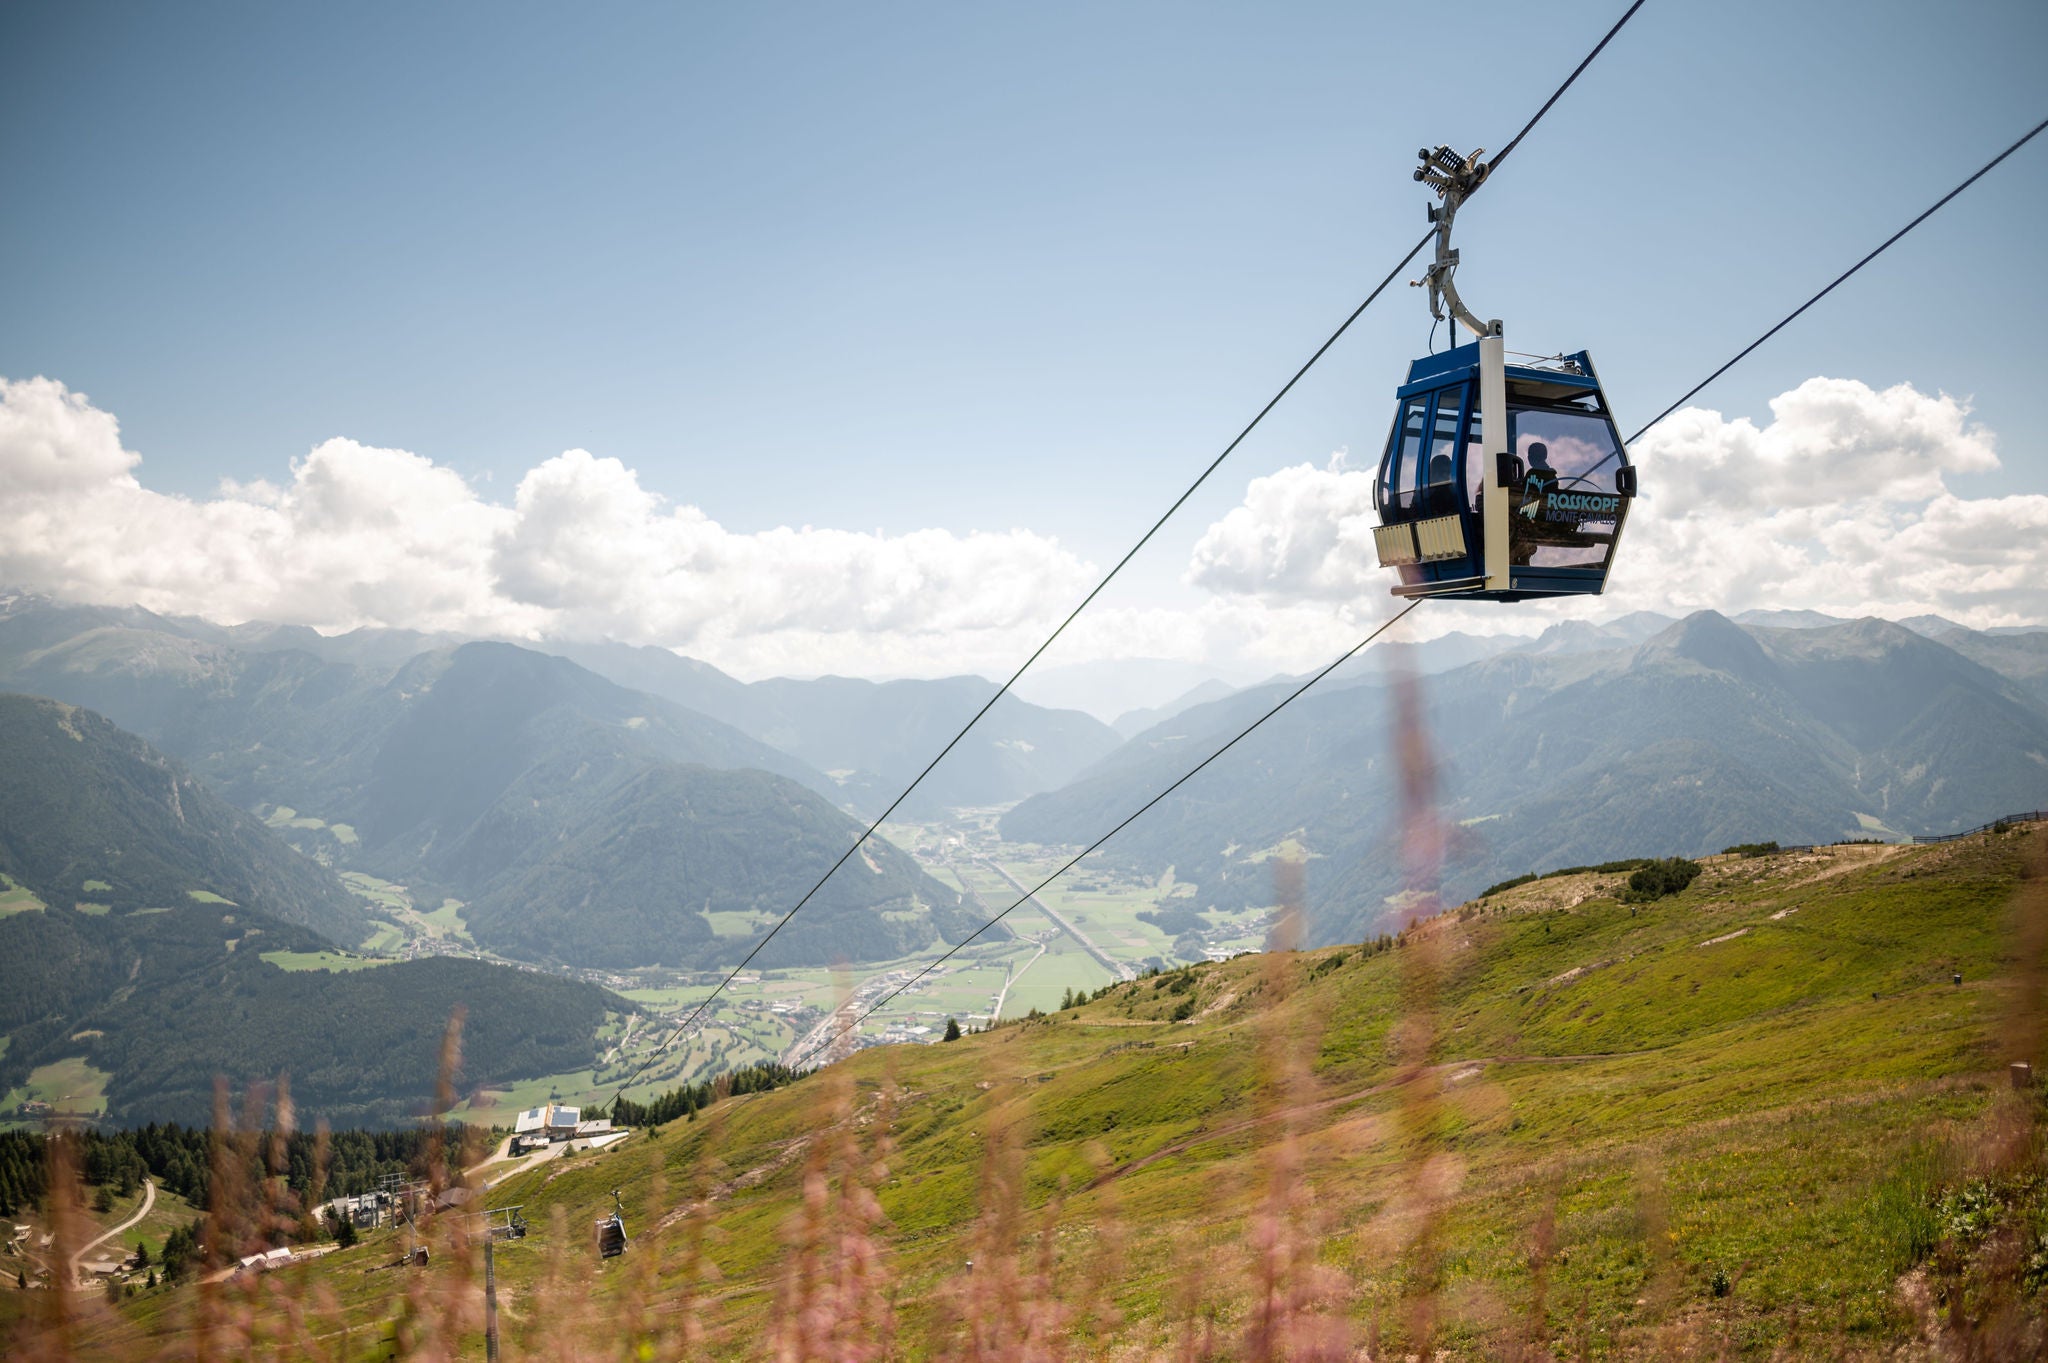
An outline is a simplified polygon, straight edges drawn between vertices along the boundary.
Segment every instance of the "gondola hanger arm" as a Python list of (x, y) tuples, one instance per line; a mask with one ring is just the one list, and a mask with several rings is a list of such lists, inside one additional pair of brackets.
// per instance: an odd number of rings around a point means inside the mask
[(1431, 187), (1442, 201), (1441, 207), (1431, 205), (1428, 214), (1437, 232), (1435, 257), (1420, 280), (1411, 281), (1411, 286), (1428, 288), (1432, 316), (1441, 321), (1448, 314), (1478, 336), (1499, 334), (1500, 323), (1482, 320), (1465, 304), (1456, 289), (1454, 278), (1460, 254), (1449, 245), (1455, 216), (1462, 202), (1482, 185), (1493, 166), (1483, 160), (1483, 147), (1463, 157), (1444, 144), (1432, 150), (1426, 148), (1417, 153), (1422, 163), (1414, 172), (1414, 179)]

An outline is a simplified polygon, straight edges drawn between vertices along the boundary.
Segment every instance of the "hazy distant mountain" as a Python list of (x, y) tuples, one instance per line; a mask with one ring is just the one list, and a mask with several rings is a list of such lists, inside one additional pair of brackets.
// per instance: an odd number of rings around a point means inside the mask
[(2013, 682), (2044, 706), (2048, 706), (2048, 630), (1978, 631), (1961, 630), (1940, 636), (1941, 643)]
[(0, 636), (0, 668), (12, 667), (21, 652), (56, 644), (96, 629), (127, 630), (229, 647), (242, 652), (299, 651), (322, 661), (389, 672), (420, 653), (470, 642), (468, 636), (379, 628), (363, 628), (336, 635), (323, 635), (308, 627), (258, 621), (225, 627), (196, 617), (164, 616), (139, 607), (76, 606), (30, 592), (0, 593), (0, 619), (9, 625), (5, 636)]
[(195, 638), (213, 639), (245, 651), (300, 651), (326, 662), (340, 663), (387, 674), (423, 652), (452, 648), (474, 640), (469, 636), (382, 628), (363, 628), (334, 635), (323, 635), (305, 627), (256, 622), (205, 632), (205, 622), (177, 619), (170, 622), (178, 627), (191, 630)]
[(1740, 625), (1784, 629), (1826, 628), (1845, 623), (1845, 619), (1816, 611), (1800, 609), (1753, 609), (1731, 616), (1734, 622)]
[[(775, 722), (756, 736), (825, 769), (864, 812), (880, 812), (988, 701), (996, 685), (978, 677), (875, 682), (829, 677), (811, 680), (767, 679), (750, 687), (774, 705)], [(929, 816), (948, 807), (1002, 805), (1060, 785), (1114, 749), (1122, 740), (1106, 725), (1081, 711), (1046, 709), (1005, 694), (902, 807), (909, 817)]]
[[(1751, 610), (1732, 617), (1738, 624), (1774, 628), (1822, 628), (1849, 623), (1849, 619), (1809, 610)], [(1951, 635), (1981, 633), (1942, 615), (1927, 613), (1902, 618), (1893, 623), (1924, 636), (1944, 641)], [(2023, 625), (1991, 628), (1980, 632), (1992, 636), (2004, 636), (2048, 633), (2048, 625)]]
[(1109, 659), (1030, 670), (1016, 685), (1015, 694), (1032, 703), (1059, 709), (1079, 710), (1106, 722), (1135, 709), (1163, 706), (1197, 686), (1213, 680), (1235, 685), (1247, 679), (1246, 675), (1234, 676), (1216, 668), (1177, 660), (1140, 658), (1136, 659)]
[(649, 645), (638, 646), (612, 642), (588, 643), (548, 641), (535, 646), (542, 651), (570, 659), (585, 668), (620, 685), (673, 701), (749, 733), (770, 720), (770, 708), (751, 693), (748, 685), (708, 663), (685, 657), (665, 648)]
[(1128, 739), (1191, 708), (1227, 697), (1236, 689), (1225, 682), (1213, 679), (1202, 683), (1162, 706), (1133, 710), (1119, 716), (1111, 727), (1121, 738)]
[(1669, 628), (1675, 621), (1673, 617), (1640, 610), (1603, 623), (1579, 621), (1562, 621), (1547, 628), (1534, 641), (1521, 645), (1517, 651), (1541, 654), (1559, 654), (1597, 651), (1638, 644)]
[[(1514, 652), (1419, 683), (1439, 772), (1443, 811), (1459, 828), (1445, 867), (1446, 891), (1457, 898), (1518, 872), (1643, 853), (1699, 853), (1750, 840), (1820, 841), (1875, 831), (1940, 832), (2048, 803), (2048, 708), (2034, 692), (1944, 644), (1876, 619), (1809, 629), (1746, 628), (1704, 611), (1631, 648), (1559, 653)], [(1155, 872), (1171, 864), (1209, 903), (1270, 903), (1270, 871), (1259, 854), (1292, 836), (1310, 850), (1309, 881), (1320, 940), (1354, 939), (1393, 919), (1402, 885), (1388, 689), (1374, 680), (1308, 695), (1110, 843), (1108, 853)], [(1140, 735), (1065, 789), (1024, 802), (1002, 822), (1006, 838), (1082, 843), (1119, 820), (1278, 698), (1278, 688), (1251, 688)]]
[[(879, 813), (961, 729), (995, 690), (995, 684), (977, 676), (877, 682), (837, 677), (740, 682), (709, 665), (659, 648), (607, 644), (547, 646), (605, 676), (708, 714), (833, 776), (837, 795), (870, 816)], [(1006, 804), (1061, 785), (1115, 748), (1121, 739), (1111, 728), (1079, 710), (1046, 708), (1006, 695), (905, 803), (904, 814), (924, 818), (950, 807)]]
[(273, 831), (212, 793), (178, 764), (97, 714), (50, 699), (0, 693), (0, 872), (56, 910), (87, 902), (99, 913), (162, 909), (188, 904), (195, 895), (211, 895), (345, 941), (361, 940), (369, 916), (330, 871), (294, 853)]
[(475, 643), (414, 658), (372, 700), (387, 722), (369, 743), (335, 758), (347, 766), (349, 794), (328, 821), (344, 820), (356, 828), (367, 857), (394, 872), (425, 873), (465, 898), (549, 838), (559, 837), (594, 803), (651, 766), (682, 762), (717, 768), (754, 768), (830, 790), (830, 782), (792, 758), (706, 716), (613, 684), (571, 663), (507, 644)]

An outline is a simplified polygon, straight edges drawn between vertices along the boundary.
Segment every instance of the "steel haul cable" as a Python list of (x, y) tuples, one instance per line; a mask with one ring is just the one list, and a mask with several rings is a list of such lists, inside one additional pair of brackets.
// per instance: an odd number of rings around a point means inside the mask
[[(614, 1092), (609, 1107), (702, 1016), (707, 1008), (879, 829), (886, 820), (1031, 667), (1258, 426), (1436, 236), (1434, 226), (1419, 239), (1374, 288), (1079, 603), (859, 837), (750, 950), (747, 954)], [(1493, 168), (1499, 165), (1549, 112), (1647, 0), (1635, 0), (1491, 162)]]

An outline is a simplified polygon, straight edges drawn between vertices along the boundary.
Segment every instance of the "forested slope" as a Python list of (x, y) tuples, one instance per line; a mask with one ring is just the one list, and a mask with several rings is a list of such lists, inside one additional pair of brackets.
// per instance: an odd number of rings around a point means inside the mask
[[(723, 964), (737, 959), (751, 943), (749, 934), (716, 941), (706, 913), (739, 912), (766, 921), (782, 917), (845, 852), (859, 831), (842, 813), (808, 790), (765, 773), (673, 765), (644, 770), (564, 822), (556, 838), (529, 855), (508, 857), (512, 869), (492, 881), (467, 914), (477, 940), (516, 957), (603, 966)], [(955, 892), (937, 884), (895, 846), (876, 838), (836, 873), (760, 957), (762, 965), (829, 964), (842, 960), (884, 960), (925, 948), (938, 936), (956, 942), (975, 926)]]
[(194, 894), (210, 894), (346, 942), (359, 941), (368, 919), (363, 907), (328, 870), (294, 852), (274, 832), (213, 794), (180, 765), (97, 714), (48, 699), (0, 693), (0, 872), (55, 909), (89, 902), (118, 912), (185, 905)]
[(591, 985), (479, 961), (439, 957), (347, 971), (288, 971), (262, 958), (264, 953), (317, 951), (329, 944), (301, 928), (234, 906), (190, 903), (162, 910), (87, 915), (63, 908), (0, 918), (0, 1029), (9, 1037), (0, 1061), (0, 1091), (18, 1084), (37, 1066), (75, 1055), (108, 1074), (108, 1120), (128, 1124), (164, 1119), (204, 1125), (212, 1119), (215, 1078), (225, 1078), (237, 1090), (287, 1074), (302, 1121), (379, 1126), (400, 1123), (425, 1110), (434, 1093), (442, 1036), (455, 1009), (464, 1011), (460, 1091), (588, 1066), (607, 1010), (627, 1012), (634, 1006)]

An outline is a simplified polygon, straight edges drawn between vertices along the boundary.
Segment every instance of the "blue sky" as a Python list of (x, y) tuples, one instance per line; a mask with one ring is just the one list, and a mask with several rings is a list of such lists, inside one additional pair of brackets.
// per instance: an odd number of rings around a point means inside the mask
[[(527, 470), (575, 446), (624, 463), (652, 491), (742, 533), (809, 524), (873, 532), (1029, 530), (1100, 566), (1112, 560), (1423, 229), (1423, 195), (1408, 173), (1422, 144), (1499, 147), (1623, 6), (1198, 5), (526, 7), (15, 4), (0, 12), (0, 147), (13, 189), (0, 216), (0, 376), (55, 378), (115, 417), (148, 489), (204, 499), (221, 480), (288, 479), (290, 462), (332, 437), (418, 452), (502, 503)], [(2042, 115), (2048, 9), (2034, 3), (1701, 5), (1652, 0), (1460, 219), (1464, 291), (1527, 349), (1591, 348), (1624, 421), (1637, 424)], [(1770, 399), (1817, 375), (1966, 397), (1997, 438), (2001, 467), (1952, 470), (1956, 494), (1994, 498), (2048, 489), (2048, 449), (2035, 414), (2048, 286), (2037, 243), (2048, 208), (2048, 138), (2042, 138), (1699, 400), (1764, 422)], [(1384, 435), (1391, 387), (1429, 332), (1420, 290), (1392, 289), (1133, 574), (1129, 603), (1173, 599), (1195, 538), (1244, 498), (1248, 479), (1346, 448), (1365, 459)]]

